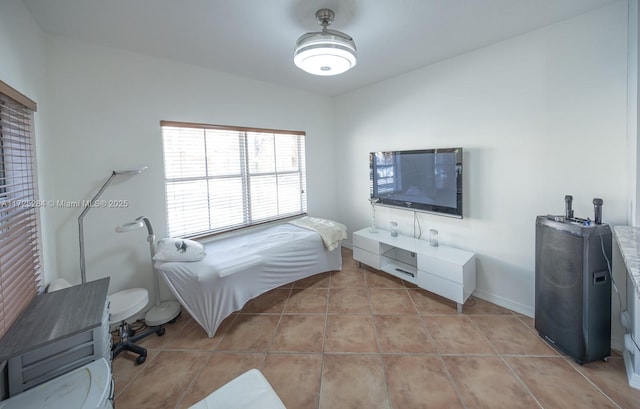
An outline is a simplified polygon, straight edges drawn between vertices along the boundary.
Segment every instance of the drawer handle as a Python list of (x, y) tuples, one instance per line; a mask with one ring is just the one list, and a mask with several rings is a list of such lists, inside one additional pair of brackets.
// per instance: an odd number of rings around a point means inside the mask
[(396, 269), (394, 270), (404, 274), (408, 275), (415, 278), (415, 274), (411, 272), (398, 268), (394, 268)]

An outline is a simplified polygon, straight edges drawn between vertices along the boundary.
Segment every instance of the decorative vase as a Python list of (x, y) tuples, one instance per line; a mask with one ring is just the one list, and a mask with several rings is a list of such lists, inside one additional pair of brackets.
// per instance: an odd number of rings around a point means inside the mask
[(376, 226), (376, 221), (375, 204), (380, 200), (377, 198), (371, 198), (369, 200), (371, 204), (372, 216), (372, 220), (371, 224), (370, 229), (369, 229), (371, 233), (377, 233), (378, 231), (377, 227)]

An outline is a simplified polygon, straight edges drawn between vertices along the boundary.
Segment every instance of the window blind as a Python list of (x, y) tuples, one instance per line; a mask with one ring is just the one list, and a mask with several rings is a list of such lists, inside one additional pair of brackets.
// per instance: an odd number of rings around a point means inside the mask
[(36, 108), (35, 103), (0, 81), (0, 336), (1, 338), (39, 291), (41, 279), (39, 209), (35, 171), (35, 151), (33, 129), (33, 113)]
[(191, 237), (213, 234), (289, 217), (306, 213), (305, 138), (304, 132), (182, 123), (162, 121), (168, 234), (172, 237)]

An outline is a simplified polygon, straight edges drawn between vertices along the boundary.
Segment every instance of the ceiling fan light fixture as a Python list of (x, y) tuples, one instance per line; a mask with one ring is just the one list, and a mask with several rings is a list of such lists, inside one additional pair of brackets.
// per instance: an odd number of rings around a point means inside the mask
[(322, 31), (307, 33), (303, 35), (297, 40), (294, 55), (294, 62), (297, 67), (313, 75), (327, 76), (336, 75), (343, 73), (354, 67), (357, 61), (357, 50), (354, 42), (352, 38), (346, 34), (339, 31), (326, 29), (333, 20), (334, 12), (328, 9), (321, 9), (316, 12), (317, 23), (323, 26)]

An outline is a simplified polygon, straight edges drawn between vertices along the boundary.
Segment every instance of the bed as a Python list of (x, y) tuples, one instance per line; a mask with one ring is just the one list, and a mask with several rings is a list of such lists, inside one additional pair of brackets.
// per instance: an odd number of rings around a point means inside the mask
[(154, 266), (183, 307), (206, 332), (209, 337), (213, 337), (221, 322), (233, 312), (242, 308), (246, 302), (271, 289), (323, 272), (340, 270), (342, 264), (341, 243), (346, 237), (346, 228), (341, 224), (329, 220), (305, 216), (300, 219), (204, 244), (205, 257), (198, 261), (155, 261)]

